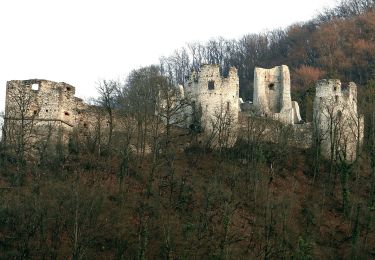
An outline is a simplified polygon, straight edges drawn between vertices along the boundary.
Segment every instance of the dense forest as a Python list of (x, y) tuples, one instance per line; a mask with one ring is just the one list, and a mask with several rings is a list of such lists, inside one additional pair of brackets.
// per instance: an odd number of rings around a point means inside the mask
[[(262, 34), (248, 34), (237, 40), (219, 38), (203, 43), (192, 43), (176, 51), (170, 56), (160, 58), (160, 64), (148, 66), (132, 71), (125, 82), (102, 80), (97, 86), (99, 97), (92, 101), (97, 107), (97, 118), (108, 118), (109, 130), (98, 129), (89, 136), (74, 132), (66, 144), (47, 138), (35, 145), (24, 132), (17, 139), (17, 145), (0, 142), (0, 259), (258, 259), (320, 259), (369, 259), (375, 257), (375, 0), (343, 0), (336, 7), (323, 11), (312, 20)], [(240, 96), (251, 101), (254, 66), (270, 67), (286, 63), (291, 69), (293, 99), (298, 101), (305, 121), (312, 121), (312, 105), (316, 80), (324, 78), (338, 78), (344, 82), (355, 81), (358, 85), (358, 105), (360, 113), (365, 115), (365, 142), (355, 162), (322, 159), (316, 146), (305, 150), (286, 145), (287, 129), (280, 129), (279, 143), (266, 143), (250, 132), (251, 138), (238, 140), (234, 147), (222, 147), (214, 149), (197, 141), (195, 129), (185, 130), (161, 121), (155, 112), (157, 98), (162, 88), (172, 89), (178, 84), (184, 84), (189, 73), (206, 63), (219, 64), (224, 76), (232, 65), (237, 68), (240, 81)], [(166, 111), (166, 119), (174, 111)], [(120, 132), (118, 125), (126, 126)]]

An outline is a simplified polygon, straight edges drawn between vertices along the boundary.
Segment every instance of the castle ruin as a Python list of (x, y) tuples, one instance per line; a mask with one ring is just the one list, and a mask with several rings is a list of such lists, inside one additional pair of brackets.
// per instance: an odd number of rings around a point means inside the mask
[(364, 123), (364, 119), (363, 115), (359, 115), (357, 109), (357, 87), (355, 83), (351, 82), (347, 86), (343, 86), (339, 80), (336, 79), (324, 80), (317, 81), (316, 90), (316, 95), (314, 101), (314, 125), (315, 132), (321, 143), (322, 153), (324, 157), (331, 158), (341, 156), (341, 160), (351, 161), (355, 160), (358, 151), (363, 141)]
[(192, 105), (191, 106), (192, 111), (188, 111), (188, 120), (191, 126), (198, 124), (206, 132), (212, 132), (217, 129), (219, 124), (228, 126), (226, 130), (230, 140), (229, 143), (234, 143), (236, 139), (236, 131), (238, 123), (238, 118), (240, 110), (239, 103), (239, 80), (236, 67), (230, 68), (228, 76), (224, 78), (220, 73), (220, 66), (216, 65), (203, 65), (199, 72), (193, 71), (184, 90), (185, 97), (189, 99)]
[[(61, 82), (56, 82), (40, 79), (32, 79), (30, 80), (13, 80), (7, 82), (6, 90), (5, 125), (5, 136), (8, 142), (19, 145), (31, 144), (46, 138), (51, 138), (64, 142), (68, 142), (69, 134), (79, 127), (83, 129), (88, 129), (95, 122), (94, 117), (90, 112), (90, 106), (86, 104), (79, 98), (75, 97), (75, 88), (67, 83)], [(18, 140), (21, 135), (22, 141)], [(25, 144), (18, 144), (20, 142)]]
[(7, 118), (12, 118), (16, 119), (21, 116), (22, 108), (26, 108), (25, 115), (28, 118), (33, 118), (39, 121), (57, 121), (68, 127), (73, 127), (79, 118), (80, 112), (86, 108), (86, 106), (81, 99), (75, 97), (75, 87), (63, 82), (56, 82), (38, 79), (33, 79), (31, 80), (13, 80), (7, 82), (6, 92), (7, 100), (5, 114)]
[(270, 117), (278, 121), (288, 124), (296, 124), (302, 122), (298, 103), (291, 100), (291, 88), (289, 68), (285, 65), (281, 65), (270, 69), (265, 69), (256, 67), (254, 71), (254, 84), (253, 103), (259, 114), (262, 116)]
[[(317, 82), (314, 104), (314, 121), (310, 123), (303, 123), (300, 116), (298, 103), (291, 100), (290, 72), (287, 66), (283, 65), (270, 69), (255, 68), (253, 103), (250, 108), (257, 111), (257, 115), (291, 127), (293, 133), (291, 138), (295, 140), (294, 145), (303, 148), (311, 147), (314, 134), (319, 138), (323, 157), (329, 158), (341, 156), (344, 160), (353, 161), (356, 157), (363, 139), (364, 123), (364, 118), (357, 113), (357, 86), (352, 82), (344, 88), (339, 80), (321, 80)], [(6, 136), (10, 142), (17, 142), (14, 138), (21, 131), (28, 131), (34, 140), (46, 135), (46, 129), (54, 129), (54, 137), (66, 142), (70, 134), (76, 129), (93, 129), (98, 125), (105, 124), (99, 129), (105, 129), (106, 120), (105, 116), (99, 120), (97, 110), (93, 113), (96, 107), (85, 104), (81, 99), (75, 97), (75, 88), (69, 84), (37, 79), (30, 80), (13, 80), (7, 82), (6, 97), (5, 122)], [(239, 119), (240, 112), (239, 81), (236, 68), (231, 67), (227, 77), (221, 76), (219, 65), (203, 65), (199, 71), (192, 72), (186, 86), (179, 86), (176, 91), (177, 95), (172, 103), (177, 107), (180, 101), (189, 101), (189, 105), (178, 111), (170, 120), (177, 126), (204, 132), (213, 144), (232, 146), (236, 141), (240, 124)], [(270, 125), (269, 129), (265, 129), (265, 140), (272, 141), (274, 126)]]

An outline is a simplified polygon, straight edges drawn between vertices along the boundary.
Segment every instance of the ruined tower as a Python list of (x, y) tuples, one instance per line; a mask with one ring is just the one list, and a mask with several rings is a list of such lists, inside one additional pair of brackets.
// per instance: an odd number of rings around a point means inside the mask
[[(194, 72), (192, 73), (185, 89), (185, 96), (192, 100), (193, 114), (198, 115), (200, 124), (204, 131), (209, 132), (213, 130), (220, 124), (230, 124), (232, 138), (235, 138), (238, 121), (239, 107), (239, 80), (236, 67), (230, 68), (228, 76), (224, 78), (220, 73), (220, 67), (217, 65), (203, 65), (199, 72)], [(190, 119), (191, 121), (195, 119)]]
[(340, 80), (334, 79), (324, 80), (317, 81), (316, 90), (316, 95), (314, 101), (314, 125), (315, 133), (321, 142), (321, 147), (322, 155), (328, 158), (337, 158), (340, 156), (343, 160), (351, 161), (355, 160), (359, 148), (363, 140), (364, 120), (363, 116), (358, 114), (357, 107), (357, 87), (355, 83), (351, 82), (345, 87), (341, 84)]
[(254, 75), (254, 85), (253, 102), (254, 106), (262, 116), (270, 117), (287, 124), (292, 124), (299, 123), (301, 120), (298, 103), (291, 100), (290, 72), (286, 65), (281, 65), (271, 69), (255, 68)]

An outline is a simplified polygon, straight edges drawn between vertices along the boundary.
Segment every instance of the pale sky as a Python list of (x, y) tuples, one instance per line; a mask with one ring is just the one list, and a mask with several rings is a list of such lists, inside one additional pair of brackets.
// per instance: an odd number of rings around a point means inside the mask
[(96, 95), (95, 84), (99, 79), (122, 79), (133, 69), (158, 63), (160, 56), (167, 56), (187, 43), (196, 41), (205, 42), (211, 38), (221, 36), (228, 39), (237, 39), (248, 33), (257, 33), (279, 28), (284, 28), (292, 23), (309, 20), (325, 7), (331, 7), (336, 4), (336, 0), (226, 0), (139, 0), (133, 1), (115, 0), (1, 0), (0, 5), (0, 111), (4, 110), (6, 81), (40, 78), (59, 82), (63, 81), (76, 87), (76, 96), (86, 98)]

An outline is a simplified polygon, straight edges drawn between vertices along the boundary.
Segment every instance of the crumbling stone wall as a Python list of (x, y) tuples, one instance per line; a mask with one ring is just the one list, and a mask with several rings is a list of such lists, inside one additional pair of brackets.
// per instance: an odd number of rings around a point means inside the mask
[(7, 82), (6, 91), (6, 97), (5, 118), (8, 128), (12, 125), (19, 125), (21, 121), (32, 123), (33, 130), (35, 136), (40, 135), (45, 135), (47, 130), (52, 126), (54, 134), (59, 133), (65, 140), (69, 134), (76, 127), (80, 125), (89, 127), (94, 118), (91, 114), (86, 112), (89, 106), (80, 99), (75, 96), (75, 88), (67, 83), (61, 82), (56, 82), (39, 79), (32, 79), (30, 80), (13, 80)]
[(224, 125), (228, 128), (231, 141), (229, 142), (234, 143), (236, 136), (236, 132), (238, 123), (239, 107), (239, 80), (236, 67), (230, 68), (228, 76), (224, 78), (220, 73), (220, 67), (217, 65), (203, 65), (199, 72), (193, 72), (188, 81), (184, 91), (186, 96), (192, 103), (192, 111), (188, 111), (194, 115), (187, 120), (190, 124), (197, 120), (199, 121), (201, 126), (206, 133), (211, 132), (211, 133)]
[[(291, 100), (290, 89), (290, 76), (288, 67), (283, 65), (269, 70), (255, 67), (253, 111), (259, 111), (258, 115), (266, 119), (255, 121), (252, 131), (263, 130), (262, 135), (263, 140), (277, 141), (275, 127), (269, 120), (273, 120), (290, 126), (291, 145), (303, 148), (309, 148), (312, 144), (313, 131), (321, 141), (322, 154), (328, 158), (341, 156), (343, 160), (354, 161), (363, 140), (364, 122), (363, 116), (359, 115), (357, 109), (357, 86), (352, 82), (344, 88), (339, 80), (322, 80), (317, 82), (314, 104), (314, 121), (310, 124), (295, 124), (301, 122), (298, 103)], [(69, 84), (37, 79), (30, 80), (15, 80), (7, 82), (5, 117), (5, 127), (8, 139), (14, 134), (19, 134), (18, 126), (22, 125), (29, 133), (29, 140), (37, 140), (53, 130), (55, 136), (66, 142), (70, 132), (77, 130), (87, 136), (102, 136), (108, 126), (108, 118), (102, 108), (87, 105), (80, 99), (75, 96), (75, 88)], [(179, 86), (172, 101), (173, 110), (184, 102), (191, 103), (184, 110), (173, 115), (170, 122), (179, 126), (194, 127), (197, 122), (201, 128), (214, 144), (221, 146), (232, 146), (237, 139), (239, 126), (242, 133), (244, 127), (243, 123), (239, 122), (239, 81), (236, 68), (231, 68), (227, 77), (221, 76), (219, 65), (203, 65), (199, 72), (193, 72), (185, 87)], [(117, 120), (121, 128), (126, 126)]]
[(190, 118), (191, 114), (191, 107), (189, 106), (189, 102), (185, 99), (184, 94), (184, 89), (182, 85), (178, 85), (176, 88), (172, 88), (166, 87), (159, 90), (157, 103), (157, 107), (155, 113), (162, 120), (164, 124), (167, 124), (177, 126), (184, 128), (188, 128), (190, 123), (188, 122), (187, 118)]
[[(109, 122), (108, 113), (101, 107), (84, 103), (81, 99), (75, 97), (75, 88), (67, 83), (61, 82), (56, 82), (39, 79), (32, 79), (30, 80), (13, 80), (7, 82), (5, 116), (5, 129), (3, 139), (11, 151), (18, 153), (17, 148), (22, 146), (22, 150), (27, 150), (27, 154), (31, 156), (37, 155), (44, 147), (49, 146), (52, 152), (57, 146), (54, 144), (61, 143), (67, 144), (70, 140), (73, 145), (81, 140), (85, 142), (87, 149), (96, 149), (100, 152), (104, 146), (108, 143)], [(114, 112), (115, 124), (120, 129), (124, 129), (123, 121)]]
[(251, 115), (245, 113), (241, 113), (239, 119), (239, 129), (238, 134), (239, 138), (255, 143), (260, 142), (280, 143), (285, 143), (289, 146), (298, 148), (303, 149), (307, 149), (311, 147), (312, 143), (312, 123), (296, 124), (292, 125), (283, 123), (269, 118), (263, 117), (259, 117)]
[(339, 159), (340, 156), (342, 160), (352, 161), (355, 160), (358, 150), (361, 145), (363, 140), (364, 122), (364, 117), (357, 112), (357, 87), (355, 83), (351, 82), (347, 86), (343, 86), (339, 79), (325, 79), (317, 82), (316, 89), (316, 95), (314, 101), (314, 125), (315, 133), (321, 141), (321, 147), (322, 155), (328, 158), (332, 158)]
[(13, 80), (7, 82), (6, 103), (5, 116), (11, 118), (18, 119), (21, 115), (20, 106), (20, 102), (28, 102), (27, 106), (26, 117), (33, 117), (38, 121), (59, 121), (71, 127), (75, 125), (79, 117), (79, 113), (77, 113), (79, 107), (85, 107), (85, 104), (79, 99), (75, 97), (75, 88), (67, 83), (61, 82), (55, 82), (44, 80), (34, 79), (32, 80)]
[(289, 69), (285, 64), (271, 69), (255, 68), (254, 75), (254, 85), (253, 102), (254, 106), (262, 116), (270, 117), (281, 122), (289, 124), (295, 124), (300, 122), (301, 120), (298, 103), (291, 100), (290, 74)]

